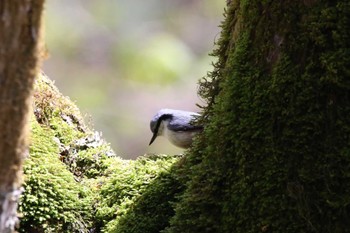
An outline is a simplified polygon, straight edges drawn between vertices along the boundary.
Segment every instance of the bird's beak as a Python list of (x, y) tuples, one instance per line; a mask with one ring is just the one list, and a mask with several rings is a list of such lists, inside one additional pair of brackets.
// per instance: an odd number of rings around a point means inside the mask
[(156, 131), (153, 135), (149, 144), (150, 145), (153, 143), (157, 136), (157, 135)]

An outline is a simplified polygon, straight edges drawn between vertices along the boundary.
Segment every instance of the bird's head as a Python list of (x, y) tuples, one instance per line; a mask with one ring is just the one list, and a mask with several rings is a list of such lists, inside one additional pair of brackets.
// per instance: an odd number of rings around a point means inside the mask
[[(150, 146), (159, 135), (164, 135), (175, 145), (179, 146), (179, 144), (182, 144), (181, 141), (185, 140), (188, 142), (193, 137), (186, 136), (185, 137), (186, 133), (191, 133), (200, 131), (204, 128), (201, 126), (195, 126), (191, 124), (194, 119), (200, 115), (197, 113), (179, 110), (169, 109), (161, 109), (152, 119), (150, 123), (150, 127), (153, 134), (152, 138), (149, 144)], [(189, 142), (185, 144), (190, 144)]]
[(150, 123), (150, 128), (153, 134), (153, 135), (149, 144), (150, 145), (153, 143), (157, 136), (161, 135), (163, 133), (164, 127), (164, 121), (172, 118), (172, 114), (162, 112), (162, 110), (161, 110), (153, 117)]

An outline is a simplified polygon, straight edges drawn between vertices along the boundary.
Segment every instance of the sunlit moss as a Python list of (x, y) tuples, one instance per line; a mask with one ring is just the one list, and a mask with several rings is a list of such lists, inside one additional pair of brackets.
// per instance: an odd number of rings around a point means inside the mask
[[(47, 77), (40, 75), (36, 81), (33, 109), (34, 113), (31, 118), (31, 134), (29, 154), (24, 163), (24, 191), (19, 206), (19, 211), (21, 215), (21, 224), (18, 230), (22, 232), (41, 232), (45, 233), (58, 232), (77, 232), (81, 233), (95, 231), (102, 229), (107, 232), (129, 232), (129, 224), (148, 222), (141, 227), (146, 227), (162, 229), (166, 226), (170, 217), (173, 213), (171, 202), (182, 188), (173, 175), (171, 166), (179, 160), (181, 156), (169, 156), (161, 155), (143, 156), (136, 160), (124, 160), (116, 156), (110, 147), (101, 137), (100, 133), (94, 132), (84, 124), (78, 108), (67, 98), (62, 95)], [(154, 215), (144, 215), (144, 210), (151, 211)], [(140, 225), (135, 232), (142, 232)]]
[(68, 171), (65, 165), (60, 160), (58, 155), (59, 149), (58, 143), (54, 141), (54, 133), (48, 128), (43, 128), (34, 120), (31, 121), (32, 129), (30, 156), (26, 160), (24, 166), (24, 186), (25, 192), (21, 199), (19, 210), (23, 215), (21, 219), (20, 232), (76, 232), (73, 230), (81, 228), (82, 232), (88, 232), (88, 228), (91, 223), (88, 219), (91, 219), (91, 206), (84, 198), (87, 194), (81, 186), (75, 180), (73, 174)]
[(25, 159), (24, 170), (24, 193), (21, 199), (19, 210), (22, 214), (20, 232), (87, 232), (93, 228), (93, 206), (95, 193), (91, 192), (92, 187), (87, 186), (97, 184), (92, 181), (84, 181), (91, 177), (101, 176), (104, 172), (115, 156), (108, 144), (84, 125), (82, 118), (78, 109), (68, 98), (62, 95), (48, 78), (41, 74), (36, 80), (33, 106), (34, 114), (31, 119), (31, 134), (29, 156)]

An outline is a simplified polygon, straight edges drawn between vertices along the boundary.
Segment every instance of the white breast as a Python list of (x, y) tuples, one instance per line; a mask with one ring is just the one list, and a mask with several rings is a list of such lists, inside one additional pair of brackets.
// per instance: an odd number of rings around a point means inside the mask
[(165, 127), (164, 128), (163, 135), (173, 144), (176, 146), (183, 148), (189, 148), (191, 145), (193, 140), (194, 134), (195, 136), (196, 132), (178, 131), (177, 132), (171, 131)]

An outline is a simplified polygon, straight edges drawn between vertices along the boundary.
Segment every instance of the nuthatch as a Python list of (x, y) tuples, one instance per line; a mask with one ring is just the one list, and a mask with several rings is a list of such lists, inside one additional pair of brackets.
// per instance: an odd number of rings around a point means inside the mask
[(170, 142), (176, 146), (183, 148), (188, 148), (191, 146), (193, 138), (197, 133), (203, 131), (203, 126), (193, 125), (192, 122), (196, 117), (200, 116), (198, 113), (178, 110), (168, 109), (160, 109), (150, 122), (150, 126), (153, 136), (149, 144), (150, 145), (153, 143), (157, 136), (165, 136)]

